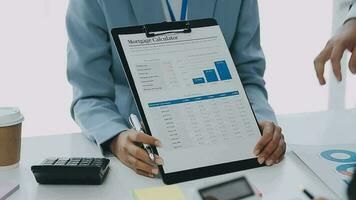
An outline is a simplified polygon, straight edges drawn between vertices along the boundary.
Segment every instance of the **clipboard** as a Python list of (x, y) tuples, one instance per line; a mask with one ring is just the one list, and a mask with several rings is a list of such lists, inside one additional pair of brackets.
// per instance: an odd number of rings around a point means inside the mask
[[(264, 166), (258, 163), (252, 152), (254, 147), (261, 135), (256, 118), (242, 84), (219, 26), (214, 19), (201, 19), (197, 20), (174, 22), (167, 22), (137, 26), (114, 28), (111, 31), (124, 71), (147, 134), (155, 136), (163, 142), (163, 147), (159, 149), (152, 147), (155, 154), (162, 156), (165, 161), (164, 165), (159, 167), (160, 173), (164, 183), (170, 184), (223, 174)], [(205, 119), (194, 118), (194, 116), (200, 116)], [(215, 114), (221, 116), (215, 119)]]

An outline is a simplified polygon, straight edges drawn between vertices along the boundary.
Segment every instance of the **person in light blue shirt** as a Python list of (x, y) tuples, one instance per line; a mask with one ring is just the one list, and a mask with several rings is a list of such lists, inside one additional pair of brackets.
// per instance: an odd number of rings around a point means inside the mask
[[(344, 23), (336, 34), (329, 40), (324, 48), (320, 53), (315, 59), (314, 62), (316, 74), (320, 84), (325, 86), (326, 82), (324, 76), (325, 63), (329, 60), (331, 61), (333, 72), (338, 81), (342, 81), (341, 70), (341, 60), (344, 53), (347, 49), (350, 53), (351, 51), (351, 56), (349, 60), (348, 65), (349, 69), (352, 74), (356, 74), (356, 0), (353, 0), (349, 10), (348, 14)], [(356, 200), (356, 174), (354, 171), (353, 177), (348, 186), (347, 193), (350, 200)], [(315, 200), (327, 200), (327, 198), (319, 197)]]
[[(71, 0), (67, 11), (66, 24), (69, 38), (68, 49), (68, 80), (73, 87), (74, 95), (71, 110), (72, 117), (81, 128), (83, 133), (91, 140), (97, 143), (103, 151), (110, 150), (119, 160), (139, 174), (152, 177), (158, 173), (157, 165), (163, 164), (163, 158), (156, 156), (155, 163), (151, 162), (146, 152), (138, 147), (136, 143), (145, 143), (160, 147), (159, 139), (142, 133), (138, 133), (129, 128), (128, 119), (130, 113), (138, 114), (131, 92), (118, 56), (115, 50), (115, 46), (110, 34), (110, 30), (115, 27), (121, 27), (178, 20), (189, 20), (207, 18), (214, 18), (219, 23), (233, 59), (262, 131), (262, 137), (256, 145), (254, 152), (260, 163), (271, 165), (281, 162), (285, 153), (286, 147), (281, 128), (277, 124), (276, 118), (272, 109), (267, 100), (267, 93), (263, 77), (265, 69), (265, 60), (260, 44), (260, 27), (257, 0), (183, 0), (177, 1), (167, 0)], [(187, 12), (182, 12), (183, 5), (187, 1)]]

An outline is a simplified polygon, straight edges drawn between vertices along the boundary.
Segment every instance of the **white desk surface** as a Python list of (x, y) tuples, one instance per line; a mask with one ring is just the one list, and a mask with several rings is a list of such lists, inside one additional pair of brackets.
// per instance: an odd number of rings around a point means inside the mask
[[(147, 178), (137, 175), (113, 157), (110, 164), (111, 169), (103, 185), (95, 186), (41, 185), (36, 183), (30, 169), (31, 165), (40, 163), (44, 158), (55, 156), (84, 156), (95, 157), (101, 155), (95, 144), (88, 141), (85, 137), (80, 134), (67, 134), (61, 135), (24, 138), (22, 144), (22, 151), (20, 167), (15, 169), (4, 171), (0, 171), (0, 181), (20, 182), (20, 189), (8, 199), (10, 200), (17, 199), (103, 199), (133, 200), (132, 190), (136, 188), (141, 188), (164, 185), (160, 179), (153, 179)], [(280, 200), (290, 200), (307, 199), (304, 195), (299, 192), (297, 188), (299, 184), (303, 184), (316, 195), (324, 195), (334, 199), (337, 197), (291, 152), (288, 152), (283, 162), (276, 166), (270, 167), (265, 167), (234, 173), (186, 182), (179, 184), (188, 199), (200, 199), (196, 190), (215, 182), (234, 178), (245, 174), (251, 182), (256, 185), (263, 194), (263, 199)], [(333, 111), (287, 115), (278, 116), (280, 124), (283, 128), (287, 143), (292, 144), (331, 144), (356, 143), (356, 109), (351, 110)]]

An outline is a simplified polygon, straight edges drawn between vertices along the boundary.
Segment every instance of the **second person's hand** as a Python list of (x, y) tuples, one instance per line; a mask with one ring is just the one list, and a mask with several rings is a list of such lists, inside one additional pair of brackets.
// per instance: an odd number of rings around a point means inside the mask
[(352, 54), (349, 63), (349, 68), (352, 74), (356, 74), (356, 19), (351, 19), (343, 25), (338, 33), (328, 41), (325, 47), (316, 58), (314, 61), (314, 65), (318, 80), (321, 85), (324, 85), (326, 82), (324, 77), (325, 63), (329, 60), (331, 61), (332, 69), (334, 74), (338, 81), (342, 81), (341, 70), (341, 65), (340, 63), (345, 50), (349, 50)]
[(127, 166), (134, 170), (138, 174), (149, 177), (153, 177), (158, 174), (159, 171), (157, 165), (163, 165), (163, 159), (157, 155), (155, 155), (154, 162), (150, 160), (148, 153), (143, 149), (137, 146), (142, 143), (147, 144), (152, 146), (161, 147), (161, 142), (156, 138), (146, 134), (142, 132), (138, 132), (132, 129), (120, 133), (117, 137), (115, 137), (110, 145), (110, 149), (113, 154), (122, 162)]
[(277, 125), (272, 122), (266, 121), (264, 121), (259, 123), (260, 128), (262, 131), (262, 136), (261, 138), (256, 145), (255, 149), (254, 150), (254, 154), (258, 157), (258, 161), (260, 164), (264, 163), (269, 166), (275, 164), (279, 163), (283, 158), (286, 151), (286, 144), (284, 140), (284, 137), (282, 133), (282, 129)]

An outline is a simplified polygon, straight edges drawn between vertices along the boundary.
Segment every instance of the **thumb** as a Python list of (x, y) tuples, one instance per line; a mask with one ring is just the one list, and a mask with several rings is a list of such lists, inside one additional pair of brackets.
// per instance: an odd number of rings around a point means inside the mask
[(349, 62), (349, 67), (350, 71), (354, 74), (356, 74), (356, 45), (353, 49)]

